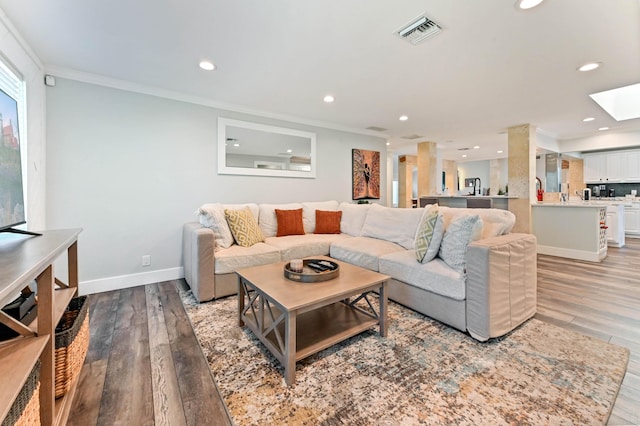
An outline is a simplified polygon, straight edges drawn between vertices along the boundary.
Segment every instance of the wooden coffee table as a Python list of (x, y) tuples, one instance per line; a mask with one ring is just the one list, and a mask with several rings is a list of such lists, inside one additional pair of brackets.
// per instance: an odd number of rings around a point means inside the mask
[[(294, 385), (296, 362), (377, 325), (381, 336), (387, 336), (387, 302), (386, 287), (389, 276), (385, 275), (322, 256), (314, 256), (314, 258), (325, 258), (340, 264), (340, 274), (336, 279), (315, 283), (301, 283), (284, 278), (284, 262), (242, 269), (237, 272), (239, 278), (238, 301), (238, 316), (239, 326), (247, 325), (269, 350), (285, 367), (284, 378), (288, 385)], [(369, 298), (372, 294), (379, 299), (379, 308), (377, 313)], [(367, 303), (364, 308), (355, 304), (362, 299)]]

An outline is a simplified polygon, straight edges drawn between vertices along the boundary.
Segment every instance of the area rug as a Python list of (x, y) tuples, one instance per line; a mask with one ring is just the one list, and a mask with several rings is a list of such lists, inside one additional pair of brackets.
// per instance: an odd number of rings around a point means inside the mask
[(287, 387), (283, 379), (283, 368), (251, 332), (237, 326), (237, 297), (231, 297), (199, 305), (188, 290), (181, 294), (187, 312), (223, 398), (236, 425), (290, 424), (301, 425), (388, 425), (435, 424), (478, 425), (571, 424), (582, 425), (606, 423), (625, 373), (629, 355), (627, 349), (532, 319), (506, 336), (482, 344), (463, 333), (392, 302), (388, 310), (389, 322), (388, 337), (382, 338), (372, 329), (297, 363), (295, 386)]

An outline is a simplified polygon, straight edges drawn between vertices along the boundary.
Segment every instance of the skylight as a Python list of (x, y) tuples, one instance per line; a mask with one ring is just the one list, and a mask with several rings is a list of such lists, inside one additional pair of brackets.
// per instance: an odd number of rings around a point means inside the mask
[(589, 95), (589, 96), (617, 121), (621, 121), (631, 119), (640, 118), (640, 83), (618, 88)]

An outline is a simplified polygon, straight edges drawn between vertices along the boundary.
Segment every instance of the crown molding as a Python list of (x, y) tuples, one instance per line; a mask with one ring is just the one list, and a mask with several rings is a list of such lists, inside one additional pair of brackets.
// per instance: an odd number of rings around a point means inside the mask
[(362, 129), (285, 114), (276, 113), (255, 109), (240, 105), (225, 103), (202, 97), (191, 95), (154, 86), (146, 85), (67, 68), (47, 64), (46, 73), (62, 78), (122, 90), (190, 103), (214, 108), (229, 111), (305, 125), (382, 138), (386, 139), (390, 136), (385, 133)]
[(34, 63), (40, 70), (44, 70), (44, 64), (36, 53), (21, 35), (17, 29), (6, 14), (3, 9), (0, 8), (0, 21), (6, 28), (9, 33), (23, 50), (26, 54)]

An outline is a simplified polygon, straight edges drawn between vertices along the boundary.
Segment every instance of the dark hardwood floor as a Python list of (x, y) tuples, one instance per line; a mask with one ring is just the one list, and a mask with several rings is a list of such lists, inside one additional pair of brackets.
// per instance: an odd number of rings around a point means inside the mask
[(156, 284), (97, 294), (90, 296), (90, 345), (80, 377), (68, 424), (85, 426), (90, 425), (232, 425), (176, 290), (176, 281)]
[[(88, 425), (198, 425), (231, 424), (205, 360), (198, 345), (175, 287), (185, 285), (182, 280), (98, 294), (90, 296), (91, 322), (91, 342), (70, 416), (69, 424)], [(629, 348), (631, 355), (626, 375), (609, 421), (610, 425), (640, 425), (640, 240), (628, 239), (624, 249), (610, 248), (608, 257), (601, 263), (582, 262), (542, 255), (538, 255), (538, 311), (536, 318)]]

